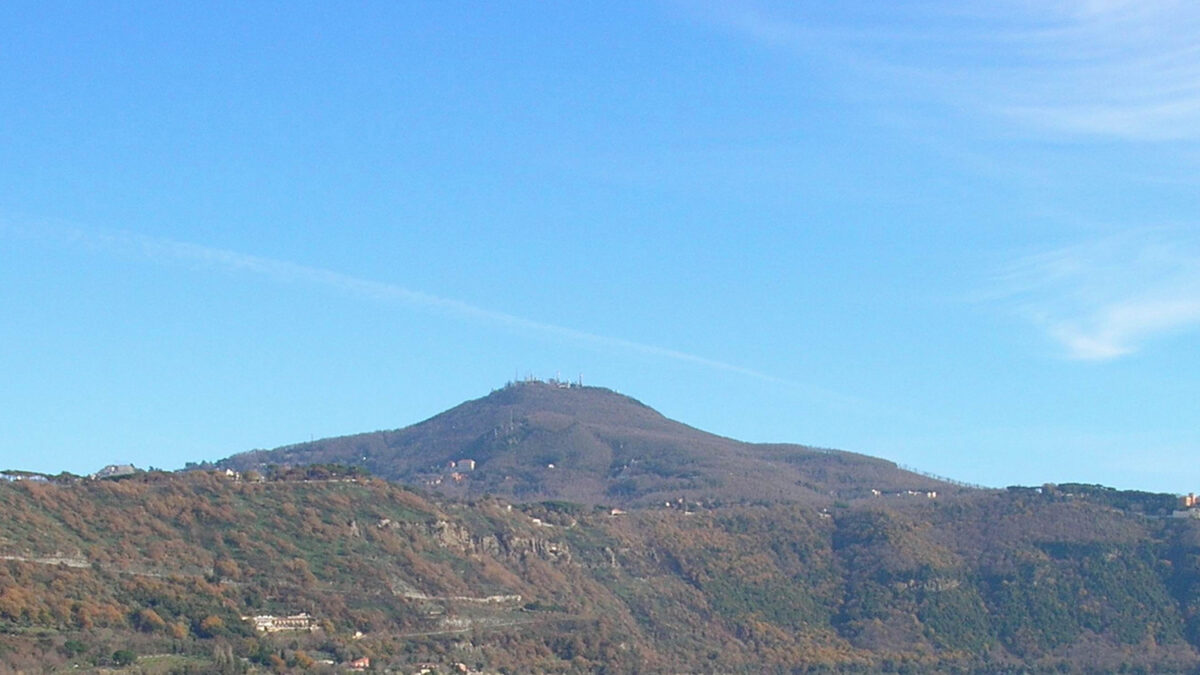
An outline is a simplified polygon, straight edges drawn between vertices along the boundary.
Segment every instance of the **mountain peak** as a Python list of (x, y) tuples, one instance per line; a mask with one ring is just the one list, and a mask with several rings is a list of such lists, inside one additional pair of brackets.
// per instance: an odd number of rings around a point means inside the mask
[(406, 428), (322, 440), (232, 456), (219, 465), (242, 470), (271, 464), (292, 465), (333, 462), (362, 466), (378, 476), (461, 497), (491, 494), (526, 501), (552, 499), (625, 505), (673, 501), (789, 500), (818, 501), (859, 498), (881, 492), (945, 490), (948, 484), (900, 469), (894, 463), (857, 454), (785, 444), (751, 444), (711, 434), (670, 419), (637, 400), (611, 390), (555, 380), (515, 382)]

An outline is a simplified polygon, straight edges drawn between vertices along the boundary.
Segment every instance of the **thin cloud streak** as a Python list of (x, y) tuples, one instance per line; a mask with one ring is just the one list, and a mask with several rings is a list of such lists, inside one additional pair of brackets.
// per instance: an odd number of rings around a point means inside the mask
[(1200, 30), (1200, 6), (1194, 3), (1075, 0), (1049, 3), (1009, 0), (999, 3), (970, 3), (943, 8), (917, 4), (893, 6), (872, 23), (860, 16), (852, 20), (813, 16), (791, 5), (771, 7), (761, 2), (697, 6), (696, 15), (748, 40), (772, 49), (789, 50), (806, 57), (820, 52), (840, 66), (875, 79), (880, 89), (890, 89), (902, 81), (905, 97), (915, 94), (1013, 121), (1034, 130), (1145, 141), (1200, 140), (1200, 50), (1194, 37)]
[(280, 283), (306, 283), (381, 302), (390, 302), (513, 330), (521, 330), (606, 348), (613, 348), (668, 359), (793, 387), (810, 389), (797, 383), (740, 366), (680, 351), (538, 321), (473, 305), (465, 302), (409, 289), (393, 284), (360, 278), (325, 269), (223, 249), (126, 232), (100, 232), (70, 227), (65, 233), (67, 240), (92, 246), (132, 252), (159, 263), (182, 262), (264, 276)]
[(1044, 331), (1053, 340), (1059, 343), (1070, 358), (1103, 362), (1132, 354), (1157, 337), (1200, 327), (1200, 243), (1163, 230), (1141, 230), (1029, 256), (1014, 263), (997, 276), (998, 298)]

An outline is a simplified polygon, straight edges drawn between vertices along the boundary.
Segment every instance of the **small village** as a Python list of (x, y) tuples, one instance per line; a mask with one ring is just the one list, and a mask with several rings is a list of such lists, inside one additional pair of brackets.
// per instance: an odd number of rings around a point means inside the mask
[[(305, 612), (286, 616), (263, 615), (243, 616), (242, 619), (251, 623), (257, 632), (270, 634), (292, 631), (315, 632), (322, 630), (316, 618)], [(464, 675), (480, 672), (474, 671), (465, 663), (458, 661), (442, 664), (427, 661), (414, 664), (408, 668), (387, 671), (418, 675), (428, 675), (444, 673), (458, 673)], [(364, 672), (372, 669), (372, 659), (367, 656), (360, 656), (339, 664), (330, 659), (316, 659), (314, 663), (329, 666), (340, 666), (351, 672)], [(358, 640), (366, 637), (360, 632), (355, 634), (354, 639)]]

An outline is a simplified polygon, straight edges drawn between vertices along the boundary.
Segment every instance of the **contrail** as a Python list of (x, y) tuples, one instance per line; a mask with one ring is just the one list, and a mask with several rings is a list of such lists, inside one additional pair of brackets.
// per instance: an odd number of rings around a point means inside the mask
[[(71, 227), (60, 230), (61, 236), (71, 242), (138, 254), (156, 262), (184, 262), (260, 275), (282, 283), (307, 283), (333, 289), (372, 300), (395, 303), (515, 330), (524, 330), (577, 342), (660, 357), (774, 383), (808, 389), (802, 385), (748, 368), (676, 350), (534, 320), (504, 312), (487, 309), (462, 301), (413, 290), (395, 284), (360, 278), (326, 269), (197, 244), (123, 231), (100, 231)], [(29, 234), (28, 228), (19, 228)]]

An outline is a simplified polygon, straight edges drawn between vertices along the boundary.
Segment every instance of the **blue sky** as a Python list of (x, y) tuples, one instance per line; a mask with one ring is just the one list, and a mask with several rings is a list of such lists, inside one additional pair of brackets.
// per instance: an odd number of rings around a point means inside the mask
[(577, 377), (630, 394), (678, 420), (738, 439), (805, 443), (869, 453), (960, 480), (995, 486), (1077, 481), (1183, 493), (1200, 487), (1200, 188), (1200, 12), (1191, 2), (785, 3), (320, 3), (4, 3), (0, 10), (0, 466), (86, 473), (114, 461), (165, 467), (318, 437), (405, 426), (523, 375)]

